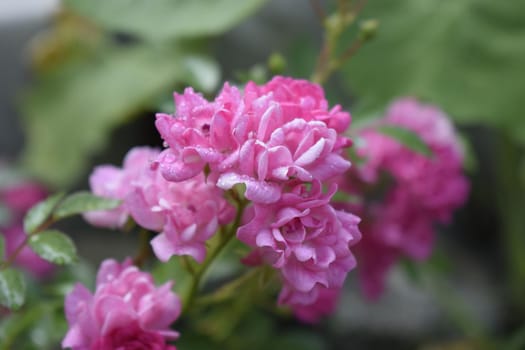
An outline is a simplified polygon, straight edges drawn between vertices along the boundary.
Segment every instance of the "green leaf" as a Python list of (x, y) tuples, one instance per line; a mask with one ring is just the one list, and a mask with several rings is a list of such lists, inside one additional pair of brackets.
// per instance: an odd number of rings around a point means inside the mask
[(27, 234), (31, 234), (32, 233), (49, 218), (56, 207), (63, 197), (65, 195), (62, 193), (58, 193), (37, 204), (30, 209), (26, 215), (24, 219), (24, 229)]
[(326, 345), (320, 336), (315, 334), (316, 333), (301, 331), (294, 331), (292, 332), (284, 333), (281, 335), (272, 337), (272, 340), (264, 347), (267, 349), (277, 349), (300, 350), (321, 350), (326, 349)]
[(168, 40), (220, 34), (231, 28), (253, 13), (266, 1), (264, 0), (126, 0), (66, 0), (65, 4), (74, 11), (87, 17), (99, 25), (110, 30), (129, 33), (147, 40)]
[(21, 104), (22, 116), (26, 125), (27, 145), (23, 157), (25, 167), (35, 175), (55, 186), (65, 186), (81, 174), (91, 155), (104, 148), (108, 140), (110, 130), (150, 106), (152, 99), (164, 92), (172, 90), (175, 83), (187, 77), (180, 59), (180, 53), (173, 48), (139, 46), (128, 48), (105, 46), (92, 56), (70, 61), (42, 74), (30, 88)]
[(56, 209), (54, 213), (54, 218), (59, 219), (79, 214), (90, 211), (103, 210), (108, 210), (116, 208), (121, 204), (120, 200), (105, 198), (94, 195), (90, 192), (82, 191), (73, 194), (65, 198)]
[(432, 151), (420, 137), (414, 132), (408, 129), (402, 127), (390, 125), (381, 125), (376, 127), (375, 126), (375, 130), (388, 136), (391, 137), (410, 149), (427, 157), (432, 157)]
[(0, 304), (10, 309), (17, 309), (22, 306), (25, 300), (25, 294), (26, 286), (24, 277), (21, 272), (12, 268), (8, 268), (0, 271)]
[[(189, 84), (199, 91), (210, 93), (214, 91), (220, 82), (221, 75), (220, 68), (216, 61), (205, 56), (195, 55), (189, 55), (182, 59), (185, 68), (188, 72), (189, 76), (187, 79)], [(173, 110), (173, 102), (171, 101), (172, 106), (171, 111)]]
[(522, 108), (523, 92), (525, 88), (525, 20), (525, 3), (520, 1), (467, 0), (457, 1), (428, 0), (378, 0), (367, 2), (361, 18), (377, 18), (380, 22), (377, 36), (363, 47), (350, 61), (344, 69), (347, 84), (358, 96), (362, 106), (370, 108), (382, 107), (398, 96), (411, 95), (425, 99), (440, 106), (459, 122), (482, 123), (503, 128), (521, 142), (525, 142), (525, 120)]
[(173, 289), (176, 293), (184, 298), (187, 296), (191, 288), (191, 285), (193, 278), (192, 274), (186, 269), (182, 263), (184, 257), (172, 256), (166, 263), (157, 263), (153, 268), (151, 272), (154, 279), (157, 284), (162, 284), (172, 280), (176, 277), (175, 283)]
[(30, 237), (29, 244), (34, 251), (41, 257), (46, 260), (59, 265), (70, 264), (77, 260), (77, 255), (76, 248), (72, 240), (68, 236), (61, 232), (56, 230), (47, 230)]

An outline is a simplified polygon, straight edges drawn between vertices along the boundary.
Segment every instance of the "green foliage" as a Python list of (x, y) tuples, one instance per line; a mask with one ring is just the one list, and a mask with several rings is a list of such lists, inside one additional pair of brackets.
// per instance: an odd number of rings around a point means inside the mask
[(102, 149), (106, 144), (109, 131), (148, 106), (153, 98), (170, 87), (184, 76), (179, 55), (176, 50), (144, 47), (120, 48), (110, 46), (101, 49), (96, 57), (73, 61), (46, 73), (40, 78), (26, 96), (22, 109), (26, 125), (28, 143), (25, 152), (25, 165), (35, 174), (51, 184), (66, 184), (79, 175), (85, 165), (87, 156)]
[(130, 33), (146, 40), (169, 40), (202, 36), (217, 35), (233, 27), (260, 7), (266, 0), (149, 0), (93, 0), (89, 1), (83, 0), (66, 0), (65, 3), (74, 11), (89, 18), (102, 27), (113, 31)]
[(8, 268), (0, 271), (0, 304), (8, 308), (16, 310), (23, 305), (25, 298), (26, 284), (23, 276), (21, 272), (12, 268)]
[(118, 200), (100, 197), (93, 195), (91, 192), (83, 191), (82, 192), (78, 192), (68, 196), (58, 205), (53, 215), (54, 219), (60, 219), (74, 215), (80, 214), (84, 212), (100, 210), (108, 210), (113, 209), (119, 206), (121, 202)]
[(410, 149), (427, 157), (429, 157), (432, 155), (432, 151), (420, 137), (414, 132), (408, 129), (402, 127), (390, 125), (380, 125), (375, 128), (375, 130), (394, 139)]
[(76, 248), (72, 240), (68, 236), (61, 232), (56, 230), (47, 230), (31, 236), (29, 240), (29, 244), (33, 250), (42, 258), (55, 264), (64, 265), (74, 263), (77, 259), (77, 253)]
[(52, 213), (58, 204), (62, 199), (64, 195), (63, 193), (58, 193), (37, 204), (30, 209), (26, 215), (24, 219), (24, 229), (26, 233), (31, 234), (41, 226), (48, 219), (49, 219)]
[[(178, 84), (185, 83), (205, 92), (210, 92), (217, 87), (221, 74), (215, 61), (199, 52), (202, 43), (197, 40), (206, 35), (215, 35), (227, 30), (258, 8), (265, 0), (235, 1), (231, 0), (211, 1), (173, 1), (169, 0), (141, 1), (118, 0), (104, 1), (66, 0), (67, 20), (58, 23), (55, 36), (41, 51), (52, 51), (54, 46), (58, 46), (58, 52), (40, 61), (45, 63), (37, 77), (36, 82), (26, 93), (20, 105), (26, 129), (28, 142), (24, 153), (23, 164), (28, 171), (53, 186), (68, 186), (83, 173), (90, 156), (106, 147), (110, 131), (140, 113), (152, 108), (152, 102), (171, 93)], [(114, 31), (144, 38), (146, 42), (120, 46), (105, 30)], [(156, 41), (170, 39), (160, 44)], [(102, 29), (92, 25), (97, 23)]]
[(361, 18), (377, 18), (381, 22), (377, 37), (361, 49), (344, 69), (345, 82), (358, 94), (361, 108), (374, 108), (383, 106), (397, 96), (412, 95), (425, 99), (442, 107), (460, 122), (480, 122), (503, 128), (521, 142), (525, 142), (525, 120), (522, 116), (522, 98), (525, 87), (525, 20), (525, 3), (521, 1), (464, 0), (458, 1), (423, 0), (377, 0), (368, 2)]

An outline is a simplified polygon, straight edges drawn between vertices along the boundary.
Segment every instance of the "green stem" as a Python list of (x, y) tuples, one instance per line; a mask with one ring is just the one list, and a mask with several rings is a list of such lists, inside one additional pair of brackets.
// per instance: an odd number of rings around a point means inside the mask
[(151, 233), (147, 230), (141, 228), (139, 235), (139, 250), (136, 256), (134, 257), (133, 262), (137, 267), (141, 268), (147, 260), (152, 254), (150, 243)]
[(217, 257), (224, 249), (235, 235), (241, 221), (244, 210), (247, 204), (246, 201), (239, 199), (237, 202), (237, 210), (236, 217), (233, 224), (231, 225), (229, 230), (223, 235), (219, 235), (219, 241), (217, 245), (213, 247), (202, 264), (194, 271), (193, 278), (185, 305), (184, 304), (183, 312), (187, 311), (192, 306), (194, 302), (204, 276)]
[(325, 83), (330, 77), (334, 73), (356, 53), (368, 37), (358, 38), (351, 46), (338, 56), (334, 55), (341, 36), (347, 28), (353, 24), (357, 16), (366, 4), (366, 0), (359, 1), (356, 6), (351, 9), (347, 0), (340, 0), (338, 3), (338, 9), (336, 13), (324, 19), (324, 23), (325, 33), (323, 43), (317, 62), (316, 67), (311, 77), (311, 81), (320, 84)]
[(45, 230), (55, 222), (53, 218), (50, 217), (36, 229), (32, 233), (27, 233), (24, 239), (9, 256), (7, 259), (0, 264), (0, 270), (6, 269), (12, 265), (15, 261), (18, 256), (22, 251), (28, 244), (30, 237), (37, 234), (40, 232)]

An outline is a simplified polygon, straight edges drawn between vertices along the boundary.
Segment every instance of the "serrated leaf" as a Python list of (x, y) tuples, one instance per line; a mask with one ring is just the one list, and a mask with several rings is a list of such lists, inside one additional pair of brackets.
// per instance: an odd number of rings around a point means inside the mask
[(8, 308), (13, 309), (17, 309), (22, 306), (25, 300), (25, 296), (26, 286), (24, 277), (21, 272), (13, 268), (9, 268), (0, 271), (0, 304)]
[(32, 233), (50, 217), (53, 211), (58, 204), (60, 202), (64, 195), (63, 193), (57, 193), (32, 207), (24, 217), (24, 229), (27, 234)]
[(380, 25), (377, 36), (363, 47), (349, 62), (344, 69), (347, 84), (363, 104), (371, 108), (383, 107), (396, 97), (410, 95), (425, 99), (440, 106), (458, 121), (482, 123), (503, 128), (520, 141), (525, 142), (525, 120), (522, 116), (522, 101), (525, 88), (525, 23), (525, 3), (521, 1), (466, 0), (458, 1), (425, 0), (376, 0), (367, 2), (361, 18), (378, 18)]
[(93, 194), (90, 192), (84, 191), (75, 193), (65, 198), (59, 205), (54, 212), (54, 216), (56, 219), (60, 219), (90, 211), (104, 210), (108, 210), (116, 208), (122, 203), (118, 200), (100, 197)]
[(103, 45), (97, 51), (78, 59), (68, 61), (39, 75), (24, 96), (20, 105), (23, 119), (26, 127), (27, 143), (23, 156), (23, 165), (34, 175), (55, 186), (65, 186), (80, 175), (87, 164), (90, 155), (104, 148), (111, 130), (149, 107), (152, 99), (165, 92), (171, 92), (174, 84), (184, 79), (187, 73), (181, 63), (179, 49), (172, 46), (150, 47), (138, 45), (123, 48), (112, 45)]
[(65, 4), (77, 13), (87, 17), (99, 25), (107, 29), (132, 34), (147, 40), (169, 40), (219, 34), (233, 27), (260, 7), (266, 0), (127, 0), (66, 0)]
[(29, 244), (33, 250), (41, 257), (46, 260), (59, 265), (70, 264), (77, 260), (77, 253), (76, 248), (72, 240), (68, 236), (61, 232), (56, 230), (47, 230), (30, 237)]
[(402, 127), (390, 125), (381, 125), (376, 127), (375, 126), (375, 130), (394, 139), (410, 149), (427, 157), (432, 157), (432, 151), (424, 141), (420, 138), (418, 134), (408, 129)]

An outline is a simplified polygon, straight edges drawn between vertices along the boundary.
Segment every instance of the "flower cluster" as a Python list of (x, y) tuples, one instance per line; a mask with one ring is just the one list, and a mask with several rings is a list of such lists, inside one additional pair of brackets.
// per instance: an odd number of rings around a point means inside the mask
[(103, 262), (98, 272), (96, 290), (93, 294), (81, 284), (77, 284), (71, 293), (67, 295), (65, 303), (66, 317), (70, 328), (62, 342), (62, 346), (76, 350), (148, 349), (163, 350), (177, 350), (174, 346), (166, 344), (166, 339), (171, 340), (178, 338), (178, 333), (170, 329), (170, 325), (178, 318), (181, 308), (179, 298), (171, 291), (172, 283), (168, 283), (156, 288), (150, 275), (131, 265), (131, 259), (120, 264), (113, 260), (107, 260)]
[[(21, 243), (23, 243), (27, 236), (23, 228), (23, 219), (28, 210), (34, 205), (47, 197), (47, 192), (44, 187), (36, 183), (26, 180), (11, 184), (0, 189), (0, 205), (5, 211), (5, 220), (0, 223), (0, 231), (5, 240), (5, 253), (7, 257), (15, 252)], [(22, 267), (36, 277), (43, 278), (49, 275), (54, 269), (52, 264), (42, 259), (26, 245), (16, 256), (15, 263)]]
[(141, 227), (161, 233), (152, 242), (154, 252), (160, 260), (166, 261), (173, 255), (190, 255), (200, 262), (204, 260), (206, 252), (205, 243), (215, 232), (219, 226), (230, 222), (234, 215), (234, 210), (222, 196), (222, 191), (213, 185), (207, 184), (203, 174), (176, 184), (165, 180), (158, 171), (151, 168), (151, 161), (160, 154), (158, 150), (146, 147), (136, 147), (129, 151), (125, 158), (122, 168), (106, 165), (97, 167), (90, 177), (90, 184), (93, 192), (98, 195), (123, 200), (122, 204), (114, 210), (85, 213), (85, 218), (91, 223), (98, 226), (113, 227), (123, 226), (130, 215)]
[[(350, 168), (350, 163), (344, 156), (344, 151), (352, 142), (342, 134), (350, 124), (350, 115), (338, 106), (328, 110), (328, 104), (320, 87), (307, 81), (281, 77), (276, 77), (260, 87), (250, 81), (242, 91), (226, 84), (215, 100), (210, 102), (189, 88), (181, 95), (175, 93), (176, 115), (157, 114), (156, 126), (168, 147), (159, 156), (154, 165), (168, 181), (178, 182), (194, 179), (206, 171), (208, 181), (226, 191), (238, 184), (244, 184), (246, 189), (244, 194), (251, 204), (238, 231), (238, 238), (254, 249), (246, 261), (253, 264), (267, 263), (279, 270), (284, 284), (279, 300), (297, 310), (318, 303), (326, 305), (324, 289), (336, 290), (340, 288), (347, 274), (356, 264), (349, 247), (360, 239), (357, 216), (332, 208), (330, 201), (337, 187), (332, 180)], [(311, 308), (327, 314), (326, 307)]]
[(422, 104), (410, 97), (394, 102), (389, 108), (380, 123), (405, 128), (416, 133), (432, 152), (430, 157), (415, 152), (394, 139), (371, 128), (363, 130), (359, 135), (363, 142), (356, 152), (365, 161), (361, 167), (352, 169), (341, 185), (343, 189), (362, 198), (363, 202), (346, 205), (363, 218), (361, 228), (364, 238), (356, 249), (359, 265), (360, 276), (365, 294), (372, 298), (377, 297), (382, 292), (386, 272), (400, 256), (421, 260), (427, 258), (431, 252), (434, 236), (433, 226), (436, 222), (445, 223), (450, 220), (453, 210), (459, 207), (465, 202), (469, 187), (462, 168), (463, 159), (462, 148), (454, 129), (447, 116), (440, 110), (433, 106)]

